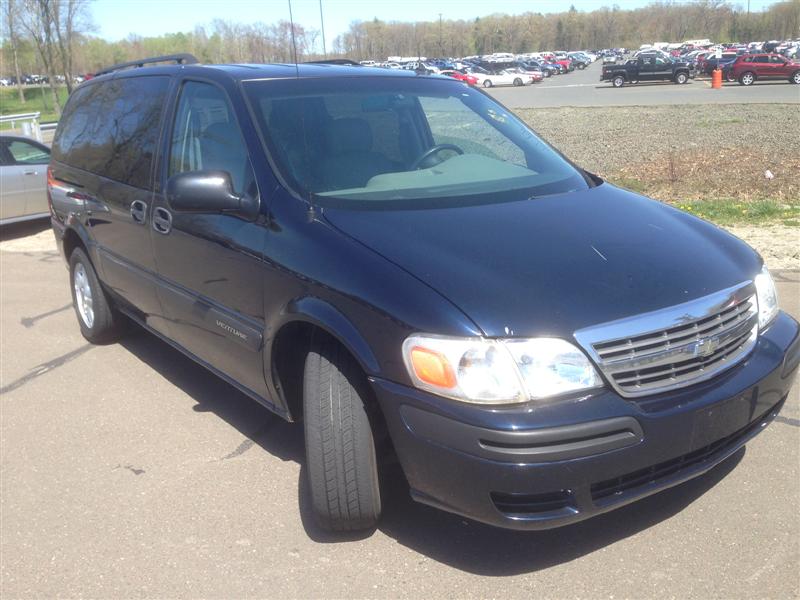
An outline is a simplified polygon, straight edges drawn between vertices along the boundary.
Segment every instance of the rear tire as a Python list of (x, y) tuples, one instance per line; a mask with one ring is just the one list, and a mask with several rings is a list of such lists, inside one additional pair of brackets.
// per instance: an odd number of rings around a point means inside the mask
[(513, 84), (514, 86), (518, 87), (523, 85), (523, 81), (519, 78), (515, 78), (517, 79), (514, 79)]
[(755, 81), (755, 77), (754, 73), (750, 72), (744, 72), (739, 78), (739, 82), (741, 85), (748, 86), (752, 85)]
[(304, 374), (304, 418), (306, 457), (313, 512), (320, 526), (328, 531), (355, 531), (369, 529), (376, 525), (381, 513), (381, 501), (375, 443), (366, 407), (366, 380), (359, 366), (341, 345), (330, 337), (317, 335), (313, 340), (311, 349), (306, 358)]
[(73, 303), (81, 332), (85, 339), (94, 344), (103, 344), (115, 341), (119, 337), (123, 327), (124, 317), (114, 308), (110, 299), (101, 285), (91, 262), (84, 250), (78, 247), (73, 250), (69, 260), (71, 289)]
[(617, 88), (618, 88), (622, 87), (625, 83), (625, 78), (620, 75), (616, 75), (612, 80), (612, 85)]

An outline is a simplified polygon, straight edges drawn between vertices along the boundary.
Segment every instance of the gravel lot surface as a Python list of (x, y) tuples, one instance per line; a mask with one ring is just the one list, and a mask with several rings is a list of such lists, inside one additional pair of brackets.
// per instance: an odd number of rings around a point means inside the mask
[(585, 108), (517, 109), (516, 113), (524, 119), (543, 137), (576, 163), (593, 172), (607, 176), (633, 164), (654, 164), (666, 160), (669, 154), (710, 154), (715, 161), (708, 170), (731, 171), (728, 155), (732, 150), (743, 148), (763, 152), (770, 159), (758, 168), (761, 176), (769, 168), (778, 177), (784, 177), (800, 186), (800, 141), (800, 111), (796, 105), (781, 104), (763, 105), (738, 105), (700, 106), (680, 106)]

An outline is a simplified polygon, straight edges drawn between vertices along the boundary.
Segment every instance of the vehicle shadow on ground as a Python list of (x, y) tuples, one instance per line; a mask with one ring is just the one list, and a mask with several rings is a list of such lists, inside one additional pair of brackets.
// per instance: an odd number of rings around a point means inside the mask
[[(458, 569), (478, 575), (501, 576), (533, 572), (567, 562), (608, 546), (668, 519), (680, 512), (726, 477), (744, 457), (744, 448), (707, 474), (686, 483), (617, 510), (568, 527), (538, 532), (509, 531), (484, 525), (419, 504), (411, 500), (405, 479), (399, 466), (393, 464), (384, 470), (384, 514), (378, 529), (405, 546), (432, 559)], [(297, 462), (301, 467), (298, 485), (298, 504), (303, 525), (308, 536), (318, 543), (344, 543), (358, 541), (373, 535), (374, 531), (340, 535), (329, 534), (318, 527), (313, 519), (305, 472), (303, 430), (302, 425), (288, 423), (151, 334), (136, 329), (120, 343), (125, 348), (195, 400), (194, 411), (212, 412), (242, 433), (247, 439), (220, 460), (236, 457), (256, 445), (278, 458)]]
[[(666, 80), (662, 81), (642, 81), (635, 83), (626, 82), (623, 88), (634, 88), (657, 87), (669, 87), (679, 85), (670, 80)], [(603, 90), (617, 90), (621, 88), (616, 88), (609, 82), (604, 82), (595, 86), (594, 89)], [(689, 85), (703, 83), (703, 80), (690, 80), (682, 86), (687, 86)]]
[(35, 235), (51, 227), (50, 219), (38, 219), (36, 220), (11, 224), (0, 227), (0, 241), (7, 241), (25, 237)]

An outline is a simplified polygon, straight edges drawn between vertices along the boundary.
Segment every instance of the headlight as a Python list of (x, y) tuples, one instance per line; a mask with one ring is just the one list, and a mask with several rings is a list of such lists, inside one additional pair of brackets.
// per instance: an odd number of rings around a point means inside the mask
[(758, 306), (758, 313), (759, 329), (762, 330), (777, 316), (778, 310), (778, 304), (776, 288), (769, 272), (765, 265), (761, 271), (755, 278), (754, 283), (755, 283)]
[(563, 393), (602, 386), (602, 380), (584, 354), (566, 340), (547, 338), (500, 340), (489, 340), (481, 338), (451, 338), (428, 335), (412, 335), (403, 343), (403, 357), (410, 376), (416, 387), (447, 397), (463, 401), (486, 404), (501, 404), (516, 403)]

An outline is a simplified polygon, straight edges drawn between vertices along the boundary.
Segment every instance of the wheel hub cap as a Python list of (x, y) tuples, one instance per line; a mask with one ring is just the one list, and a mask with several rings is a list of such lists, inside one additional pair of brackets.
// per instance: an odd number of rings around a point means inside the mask
[(77, 309), (80, 316), (85, 325), (90, 328), (93, 326), (94, 318), (93, 301), (92, 292), (85, 267), (79, 262), (74, 269), (73, 280), (73, 284), (75, 295), (75, 300)]

